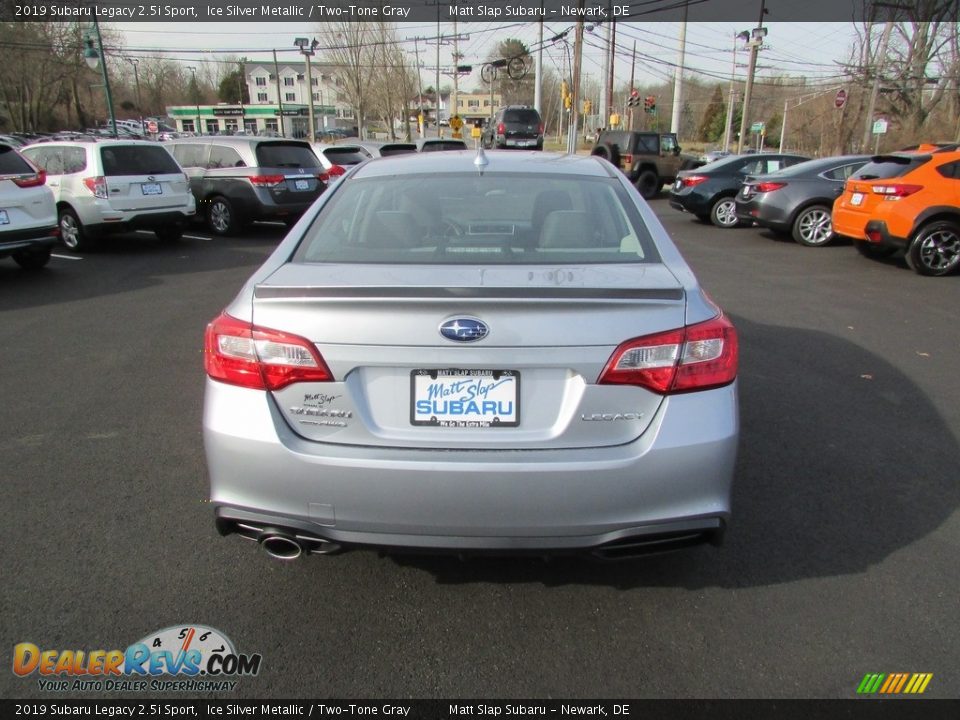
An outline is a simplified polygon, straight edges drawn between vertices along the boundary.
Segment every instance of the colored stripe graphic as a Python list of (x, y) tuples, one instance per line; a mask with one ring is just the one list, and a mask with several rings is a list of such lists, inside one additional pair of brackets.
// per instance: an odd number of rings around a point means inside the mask
[(933, 673), (894, 673), (890, 674), (878, 673), (867, 673), (860, 682), (856, 692), (860, 694), (871, 694), (875, 693), (886, 694), (923, 694), (932, 679)]

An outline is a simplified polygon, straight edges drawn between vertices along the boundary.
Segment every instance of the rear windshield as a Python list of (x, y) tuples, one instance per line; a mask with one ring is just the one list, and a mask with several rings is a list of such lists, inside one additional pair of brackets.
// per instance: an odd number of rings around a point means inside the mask
[(436, 142), (424, 143), (421, 149), (422, 152), (444, 151), (453, 150), (462, 150), (466, 149), (466, 145), (461, 141), (440, 141)]
[(181, 169), (171, 155), (163, 146), (143, 145), (114, 145), (100, 148), (104, 174), (110, 176), (152, 175), (183, 173)]
[(540, 117), (537, 111), (533, 109), (513, 109), (504, 111), (503, 122), (511, 122), (529, 124), (538, 124), (540, 121)]
[(344, 166), (359, 164), (369, 157), (361, 151), (355, 148), (343, 147), (345, 148), (330, 148), (323, 151), (326, 158), (332, 162), (339, 165)]
[(412, 144), (404, 144), (383, 145), (380, 149), (380, 155), (383, 157), (394, 155), (410, 153), (416, 152), (416, 145)]
[(257, 162), (259, 167), (266, 167), (315, 168), (320, 167), (319, 161), (308, 144), (289, 142), (269, 142), (257, 144), (256, 149)]
[(13, 174), (17, 175), (34, 173), (35, 171), (22, 157), (10, 147), (5, 145), (0, 145), (0, 175), (8, 175)]
[(530, 264), (639, 263), (659, 261), (652, 238), (629, 196), (616, 179), (516, 174), (502, 175), (487, 173), (481, 176), (472, 174), (416, 175), (409, 174), (351, 180), (338, 187), (308, 231), (293, 257), (298, 262), (466, 265), (489, 264)]
[(852, 180), (886, 179), (900, 177), (931, 160), (930, 156), (904, 156), (892, 155), (890, 156), (876, 156), (851, 177)]

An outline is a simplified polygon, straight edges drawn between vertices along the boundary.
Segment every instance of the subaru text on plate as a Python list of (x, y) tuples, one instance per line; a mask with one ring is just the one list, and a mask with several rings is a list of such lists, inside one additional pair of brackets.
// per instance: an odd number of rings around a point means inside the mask
[(623, 174), (597, 158), (525, 153), (444, 152), (379, 159), (352, 168), (322, 196), (206, 331), (204, 435), (217, 528), (258, 541), (271, 556), (287, 558), (357, 546), (464, 552), (589, 552), (602, 557), (621, 557), (720, 538), (727, 522), (738, 435), (736, 331), (707, 297), (654, 214)]

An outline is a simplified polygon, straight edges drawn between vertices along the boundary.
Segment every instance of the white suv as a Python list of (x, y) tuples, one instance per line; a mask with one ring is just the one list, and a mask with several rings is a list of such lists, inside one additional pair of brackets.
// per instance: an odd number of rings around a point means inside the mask
[(150, 141), (120, 140), (76, 140), (47, 142), (24, 147), (22, 153), (47, 173), (47, 186), (53, 190), (57, 205), (61, 239), (70, 250), (80, 250), (92, 244), (98, 236), (108, 232), (124, 232), (136, 229), (152, 229), (160, 240), (172, 242), (181, 239), (185, 222), (196, 214), (196, 205), (184, 172), (164, 146)]
[(0, 257), (11, 256), (23, 269), (38, 270), (47, 264), (57, 235), (57, 215), (52, 193), (44, 184), (45, 180), (44, 173), (26, 160), (10, 145), (0, 143)]

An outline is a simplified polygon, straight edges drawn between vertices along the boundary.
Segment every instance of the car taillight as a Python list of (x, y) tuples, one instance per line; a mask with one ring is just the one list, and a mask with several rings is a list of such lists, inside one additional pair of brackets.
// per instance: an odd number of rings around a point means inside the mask
[(331, 177), (338, 177), (343, 175), (346, 173), (346, 169), (342, 166), (334, 164), (331, 167), (327, 169), (327, 174)]
[(46, 171), (41, 169), (35, 174), (27, 177), (11, 178), (16, 185), (22, 188), (37, 187), (45, 184), (46, 180)]
[(753, 186), (755, 192), (762, 193), (771, 192), (785, 187), (789, 183), (781, 182), (759, 182)]
[(84, 178), (83, 181), (84, 185), (92, 192), (95, 197), (103, 199), (108, 198), (107, 183), (106, 177), (102, 176)]
[(275, 187), (281, 185), (284, 181), (284, 175), (254, 175), (249, 178), (252, 184), (259, 187)]
[(892, 198), (899, 198), (908, 196), (923, 189), (923, 186), (907, 184), (892, 184), (890, 185), (874, 185), (871, 189), (873, 193), (886, 196)]
[(631, 153), (626, 153), (621, 156), (621, 160), (628, 166), (632, 166), (633, 161), (633, 157)]
[(689, 176), (681, 177), (682, 187), (692, 187), (702, 183), (709, 179), (707, 176), (699, 175), (693, 175)]
[(277, 390), (297, 382), (328, 382), (333, 380), (332, 374), (319, 354), (309, 341), (301, 337), (265, 328), (261, 328), (223, 313), (207, 326), (205, 336), (205, 370), (211, 379), (252, 389)]
[(498, 124), (497, 129), (497, 134), (503, 135), (506, 131), (505, 126), (506, 125), (502, 122)]
[(597, 384), (621, 384), (641, 386), (663, 395), (702, 390), (728, 385), (736, 379), (738, 363), (738, 340), (735, 328), (723, 314), (709, 321), (626, 341), (615, 350), (598, 379)]

